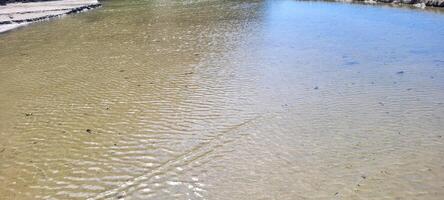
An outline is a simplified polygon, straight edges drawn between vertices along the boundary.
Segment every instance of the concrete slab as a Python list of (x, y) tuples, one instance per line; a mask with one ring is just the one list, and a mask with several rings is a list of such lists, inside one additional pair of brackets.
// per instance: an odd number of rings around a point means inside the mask
[(33, 3), (13, 3), (2, 6), (0, 6), (0, 33), (8, 31), (30, 23), (46, 19), (87, 10), (100, 6), (99, 0), (60, 0), (58, 1), (32, 2)]

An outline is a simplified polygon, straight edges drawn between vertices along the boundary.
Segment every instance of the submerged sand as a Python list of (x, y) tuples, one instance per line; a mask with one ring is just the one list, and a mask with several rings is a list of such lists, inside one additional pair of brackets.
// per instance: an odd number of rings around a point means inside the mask
[(0, 33), (5, 32), (30, 23), (51, 18), (56, 17), (63, 16), (63, 15), (82, 11), (97, 7), (101, 4), (96, 0), (63, 0), (59, 1), (38, 2), (24, 3), (16, 3), (8, 4), (4, 6), (0, 6)]
[(179, 1), (157, 0), (109, 0), (100, 10), (42, 23), (0, 36), (0, 199), (34, 200), (43, 199), (79, 199), (173, 200), (180, 199), (205, 200), (248, 200), (255, 199), (304, 200), (416, 199), (444, 200), (444, 15), (425, 10), (327, 2), (307, 2), (290, 0), (268, 1), (247, 0), (241, 1), (199, 0)]

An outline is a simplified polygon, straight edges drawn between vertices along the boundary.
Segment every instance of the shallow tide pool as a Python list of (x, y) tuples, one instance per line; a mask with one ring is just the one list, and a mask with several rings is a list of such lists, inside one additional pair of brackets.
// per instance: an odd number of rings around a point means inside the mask
[(324, 2), (246, 0), (242, 1), (216, 1), (206, 0), (166, 1), (106, 0), (103, 7), (93, 11), (42, 22), (0, 35), (0, 199), (292, 199), (444, 199), (444, 14), (416, 9)]

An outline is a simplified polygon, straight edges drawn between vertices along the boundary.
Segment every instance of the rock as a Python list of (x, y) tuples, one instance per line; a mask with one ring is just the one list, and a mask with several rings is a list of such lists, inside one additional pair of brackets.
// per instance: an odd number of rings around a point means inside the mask
[(417, 3), (413, 5), (415, 6), (415, 7), (423, 9), (427, 6), (426, 5), (425, 3)]
[(413, 4), (414, 0), (400, 0), (400, 3), (409, 4)]
[(86, 129), (87, 134), (88, 133), (92, 133), (92, 130), (90, 129)]
[(337, 0), (335, 1), (344, 2), (363, 2), (369, 4), (374, 4), (378, 2), (396, 4), (413, 4), (413, 6), (424, 9), (426, 6), (435, 7), (444, 7), (444, 0)]

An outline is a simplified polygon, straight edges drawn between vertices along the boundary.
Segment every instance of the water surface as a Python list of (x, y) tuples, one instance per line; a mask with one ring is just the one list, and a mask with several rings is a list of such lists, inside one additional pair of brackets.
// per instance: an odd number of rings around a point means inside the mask
[(0, 197), (7, 199), (301, 199), (443, 199), (444, 190), (444, 15), (433, 12), (385, 7), (322, 2), (274, 1), (197, 1), (163, 1), (107, 0), (101, 9), (32, 25), (0, 36)]

